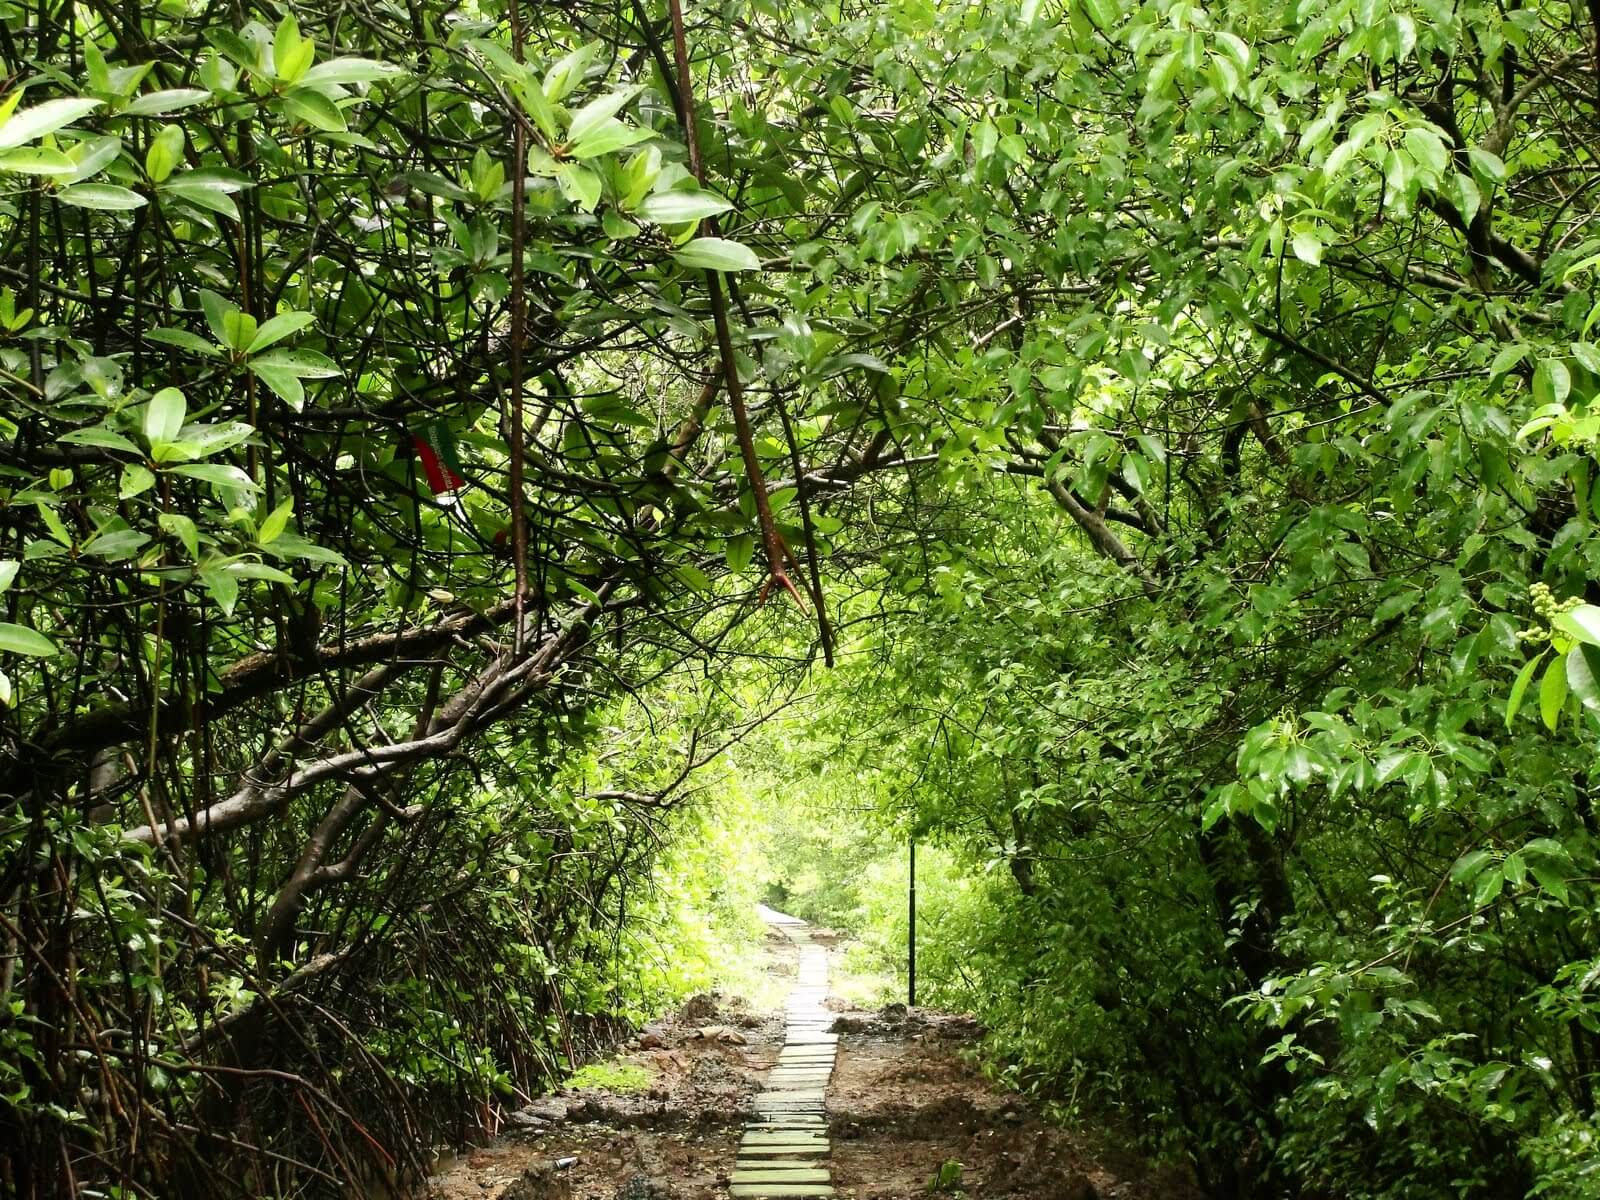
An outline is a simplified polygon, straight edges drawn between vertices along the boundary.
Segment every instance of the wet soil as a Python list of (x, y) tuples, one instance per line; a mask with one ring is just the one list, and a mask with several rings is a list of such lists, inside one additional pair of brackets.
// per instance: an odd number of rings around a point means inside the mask
[[(618, 1092), (602, 1088), (563, 1089), (512, 1114), (494, 1144), (445, 1159), (429, 1182), (429, 1200), (604, 1200), (627, 1194), (627, 1200), (706, 1200), (723, 1196), (748, 1106), (777, 1057), (782, 1035), (781, 1012), (756, 1010), (741, 998), (716, 994), (692, 998), (679, 1012), (643, 1027), (611, 1060), (620, 1065), (643, 1067), (651, 1076), (646, 1088)], [(795, 951), (788, 939), (775, 935), (768, 939), (769, 973), (782, 977), (795, 974)]]
[[(833, 999), (840, 1048), (827, 1099), (833, 1185), (838, 1196), (852, 1200), (912, 1200), (938, 1194), (1037, 1200), (1198, 1200), (1199, 1192), (1179, 1173), (1155, 1170), (1093, 1138), (1048, 1125), (1019, 1097), (988, 1084), (972, 1064), (972, 1050), (981, 1032), (969, 1018), (895, 1006), (876, 1012), (852, 1009)], [(649, 1069), (651, 1082), (641, 1091), (565, 1090), (514, 1113), (495, 1144), (445, 1161), (430, 1182), (432, 1200), (725, 1200), (741, 1129), (782, 1038), (781, 1013), (754, 1010), (736, 997), (697, 997), (679, 1013), (647, 1027), (619, 1052), (617, 1061)], [(787, 939), (776, 935), (767, 943), (773, 973), (793, 975), (795, 951)], [(929, 1187), (943, 1165), (947, 1185), (936, 1194)]]
[[(1153, 1171), (1137, 1158), (1041, 1121), (1021, 1096), (994, 1088), (974, 1068), (971, 1051), (981, 1031), (969, 1018), (892, 1006), (877, 1014), (842, 1011), (835, 1027), (845, 1032), (829, 1098), (834, 1183), (842, 1195), (860, 1200), (903, 1200), (940, 1194), (1058, 1200), (1197, 1200), (1200, 1194), (1177, 1173)], [(948, 1182), (936, 1192), (931, 1186), (943, 1166)]]

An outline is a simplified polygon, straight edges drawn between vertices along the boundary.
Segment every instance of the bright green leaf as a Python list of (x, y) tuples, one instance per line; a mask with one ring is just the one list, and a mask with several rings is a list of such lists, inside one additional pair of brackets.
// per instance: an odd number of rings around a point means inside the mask
[(673, 257), (681, 266), (728, 272), (752, 271), (761, 269), (760, 260), (748, 247), (738, 242), (716, 237), (701, 237), (692, 240), (674, 252)]
[(60, 650), (56, 643), (45, 635), (25, 626), (0, 621), (0, 652), (35, 657), (49, 657), (59, 654)]

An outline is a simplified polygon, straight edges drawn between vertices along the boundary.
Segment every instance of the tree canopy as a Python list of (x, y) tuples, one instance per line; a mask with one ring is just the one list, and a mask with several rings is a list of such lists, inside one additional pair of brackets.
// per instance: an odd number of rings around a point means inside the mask
[(823, 792), (871, 806), (874, 825), (934, 842), (949, 858), (928, 964), (937, 997), (980, 1012), (1002, 1068), (1055, 1102), (1126, 1112), (1213, 1194), (1592, 1197), (1600, 1151), (1600, 821), (1592, 776), (1600, 714), (1600, 492), (1596, 492), (1600, 14), (1593, 5), (1362, 0), (1204, 5), (1183, 0), (658, 4), (0, 1), (0, 745), (0, 1179), (20, 1196), (335, 1194), (351, 1180), (414, 1179), (430, 1141), (466, 1134), (464, 1113), (557, 1076), (610, 1028), (695, 981), (705, 924), (739, 925), (750, 795), (780, 807)]

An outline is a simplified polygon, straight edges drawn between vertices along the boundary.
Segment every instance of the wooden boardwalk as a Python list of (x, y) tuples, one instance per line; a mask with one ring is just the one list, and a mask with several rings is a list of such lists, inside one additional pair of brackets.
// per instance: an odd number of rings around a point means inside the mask
[(826, 1089), (835, 1063), (838, 1035), (829, 1031), (834, 1018), (824, 1005), (828, 990), (826, 951), (811, 941), (809, 926), (795, 918), (763, 908), (762, 917), (796, 943), (800, 955), (797, 982), (786, 1003), (785, 1043), (763, 1091), (754, 1099), (752, 1116), (741, 1139), (729, 1188), (731, 1197), (780, 1199), (835, 1196), (827, 1161), (830, 1151), (825, 1108)]

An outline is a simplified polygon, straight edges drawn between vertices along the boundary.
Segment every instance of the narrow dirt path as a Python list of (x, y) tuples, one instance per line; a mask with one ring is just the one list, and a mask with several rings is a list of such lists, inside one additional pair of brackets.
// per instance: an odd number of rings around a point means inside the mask
[(894, 1005), (875, 1012), (852, 1008), (827, 992), (830, 933), (768, 911), (770, 990), (787, 998), (766, 1008), (724, 995), (695, 997), (680, 1012), (644, 1027), (608, 1065), (618, 1085), (563, 1089), (510, 1113), (491, 1145), (442, 1160), (428, 1187), (431, 1200), (744, 1200), (833, 1197), (843, 1200), (906, 1200), (937, 1195), (1036, 1200), (1192, 1200), (1199, 1195), (1178, 1172), (1153, 1171), (1134, 1156), (1109, 1149), (1106, 1139), (1071, 1133), (1044, 1121), (1023, 1098), (988, 1084), (973, 1066), (978, 1027), (969, 1018)]
[(826, 1121), (826, 1093), (835, 1062), (839, 1035), (831, 1030), (835, 1016), (825, 1007), (828, 996), (828, 960), (826, 951), (813, 941), (807, 923), (769, 909), (762, 909), (768, 924), (789, 938), (798, 948), (798, 977), (785, 1006), (784, 1042), (763, 1091), (755, 1098), (752, 1118), (746, 1125), (728, 1187), (731, 1197), (759, 1197), (771, 1200), (835, 1195), (826, 1163), (830, 1150)]

